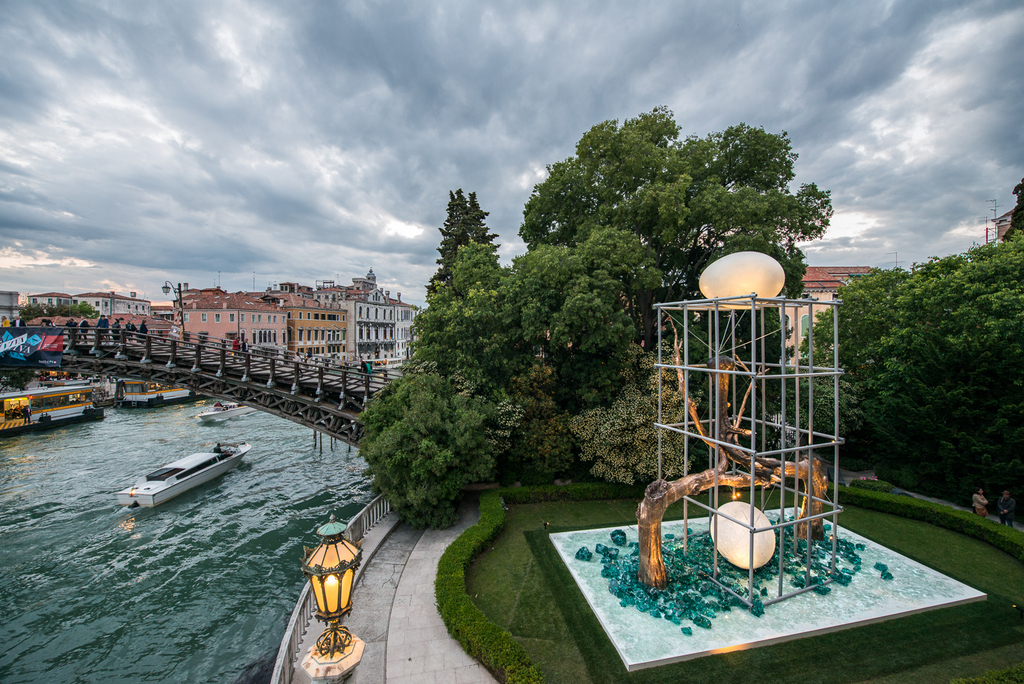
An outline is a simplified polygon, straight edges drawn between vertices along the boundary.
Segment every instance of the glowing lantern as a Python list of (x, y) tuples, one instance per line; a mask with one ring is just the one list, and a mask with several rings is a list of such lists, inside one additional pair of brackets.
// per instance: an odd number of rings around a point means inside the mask
[(785, 272), (777, 260), (763, 253), (745, 251), (728, 255), (708, 266), (701, 275), (699, 282), (700, 291), (708, 298), (747, 296), (754, 294), (763, 299), (778, 296), (785, 284)]
[(347, 525), (336, 521), (333, 513), (328, 523), (320, 527), (316, 532), (322, 539), (321, 544), (314, 549), (306, 549), (302, 565), (303, 574), (309, 578), (317, 608), (316, 617), (327, 624), (327, 628), (317, 641), (316, 649), (321, 656), (333, 657), (335, 653), (344, 654), (352, 643), (352, 634), (340, 621), (352, 611), (352, 589), (355, 572), (361, 561), (361, 548), (343, 538)]
[[(711, 526), (711, 536), (716, 542), (718, 552), (734, 565), (743, 569), (749, 569), (751, 531), (747, 528), (718, 515), (717, 520), (713, 519)], [(759, 568), (770, 560), (775, 551), (776, 537), (772, 530), (764, 530), (753, 535), (753, 569)], [(736, 520), (748, 521), (750, 514), (750, 504), (742, 501), (732, 501), (719, 507), (720, 512)], [(754, 508), (754, 527), (758, 528), (771, 526), (771, 522), (761, 511)]]

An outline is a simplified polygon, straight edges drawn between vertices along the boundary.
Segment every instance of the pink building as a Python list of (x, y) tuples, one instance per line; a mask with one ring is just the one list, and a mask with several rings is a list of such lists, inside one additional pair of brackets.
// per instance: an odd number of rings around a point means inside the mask
[(228, 293), (216, 287), (184, 292), (183, 330), (191, 335), (205, 335), (212, 338), (239, 339), (254, 347), (270, 350), (285, 350), (287, 341), (286, 313), (279, 307), (246, 293)]

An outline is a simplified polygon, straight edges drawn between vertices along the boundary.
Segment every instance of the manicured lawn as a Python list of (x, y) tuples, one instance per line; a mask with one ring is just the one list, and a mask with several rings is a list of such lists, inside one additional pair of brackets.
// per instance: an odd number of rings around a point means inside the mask
[[(504, 530), (491, 549), (479, 557), (467, 574), (467, 590), (487, 617), (514, 634), (551, 684), (620, 682), (861, 682), (943, 682), (958, 676), (971, 676), (1024, 661), (1024, 622), (1010, 604), (1024, 600), (1024, 564), (982, 542), (923, 523), (851, 507), (840, 518), (841, 525), (989, 594), (989, 600), (782, 644), (704, 658), (628, 674), (547, 537), (548, 531), (635, 523), (636, 501), (599, 501), (511, 506)], [(677, 505), (666, 518), (680, 518), (683, 510)]]

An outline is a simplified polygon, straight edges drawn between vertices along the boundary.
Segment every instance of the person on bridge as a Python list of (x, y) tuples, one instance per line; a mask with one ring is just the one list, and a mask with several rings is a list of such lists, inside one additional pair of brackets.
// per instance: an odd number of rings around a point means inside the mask
[(146, 325), (145, 320), (143, 320), (138, 329), (138, 332), (144, 335), (148, 334), (148, 329)]
[(89, 324), (88, 319), (83, 318), (81, 322), (78, 327), (83, 330), (86, 329), (91, 328)]
[(241, 347), (241, 343), (239, 339), (235, 337), (232, 341), (232, 350), (235, 352), (240, 351)]

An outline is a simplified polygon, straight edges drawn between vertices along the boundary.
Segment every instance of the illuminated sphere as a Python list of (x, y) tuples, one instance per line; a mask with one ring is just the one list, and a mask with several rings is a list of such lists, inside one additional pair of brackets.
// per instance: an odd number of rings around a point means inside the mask
[(785, 273), (778, 261), (768, 255), (758, 252), (745, 251), (731, 254), (713, 263), (704, 270), (699, 281), (700, 291), (708, 298), (747, 296), (753, 293), (762, 298), (775, 297), (780, 293), (785, 283)]
[[(749, 555), (750, 530), (723, 517), (717, 519), (717, 536), (715, 532), (715, 523), (712, 519), (711, 528), (712, 538), (716, 540), (719, 553), (734, 565), (742, 569), (750, 568)], [(776, 537), (772, 530), (765, 530), (754, 534), (754, 558), (753, 569), (759, 568), (770, 560), (775, 551)], [(749, 502), (733, 501), (719, 507), (719, 511), (737, 520), (749, 521), (750, 509)], [(754, 508), (754, 526), (758, 528), (770, 526), (771, 522), (761, 511)]]

